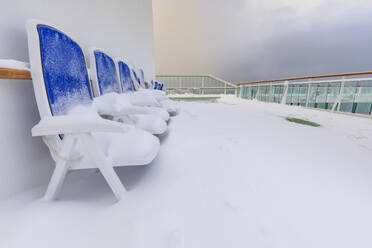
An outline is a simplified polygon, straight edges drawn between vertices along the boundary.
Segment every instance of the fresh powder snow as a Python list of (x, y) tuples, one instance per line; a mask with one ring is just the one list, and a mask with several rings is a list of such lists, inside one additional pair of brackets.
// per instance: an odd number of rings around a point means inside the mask
[[(154, 162), (146, 167), (129, 167), (116, 169), (128, 192), (127, 197), (118, 203), (103, 178), (97, 171), (72, 172), (63, 186), (59, 201), (45, 202), (40, 200), (47, 186), (35, 188), (0, 203), (0, 247), (93, 247), (170, 247), (174, 248), (181, 247), (321, 247), (372, 247), (372, 238), (370, 234), (372, 219), (372, 167), (370, 162), (372, 146), (372, 127), (370, 119), (282, 105), (243, 100), (232, 97), (223, 97), (216, 102), (179, 102), (180, 113), (170, 120), (168, 134), (161, 136), (161, 150)], [(301, 118), (319, 123), (321, 127), (311, 127), (285, 121), (287, 116)], [(123, 150), (132, 144), (122, 144)]]
[(21, 70), (26, 70), (30, 71), (30, 67), (29, 63), (16, 60), (10, 59), (0, 59), (0, 68), (5, 68)]

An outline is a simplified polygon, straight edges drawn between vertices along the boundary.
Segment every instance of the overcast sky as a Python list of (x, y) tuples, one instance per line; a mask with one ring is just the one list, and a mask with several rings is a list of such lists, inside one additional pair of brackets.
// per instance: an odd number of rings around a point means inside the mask
[(366, 0), (153, 0), (156, 68), (157, 73), (205, 73), (214, 75), (233, 82), (273, 79), (286, 77), (367, 71), (372, 71), (372, 0)]

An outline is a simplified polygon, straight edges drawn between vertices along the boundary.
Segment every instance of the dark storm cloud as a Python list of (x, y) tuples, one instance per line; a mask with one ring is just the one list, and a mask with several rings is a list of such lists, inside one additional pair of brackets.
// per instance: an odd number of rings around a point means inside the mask
[[(296, 1), (248, 1), (242, 0), (236, 1), (190, 0), (186, 2), (179, 0), (154, 0), (155, 29), (155, 40), (157, 71), (161, 73), (209, 73), (234, 82), (249, 81), (298, 76), (349, 72), (368, 71), (372, 70), (372, 18), (371, 11), (372, 3), (363, 0), (357, 1), (308, 0)], [(172, 12), (171, 19), (165, 20), (163, 11)], [(170, 7), (165, 10), (161, 7), (166, 5)]]

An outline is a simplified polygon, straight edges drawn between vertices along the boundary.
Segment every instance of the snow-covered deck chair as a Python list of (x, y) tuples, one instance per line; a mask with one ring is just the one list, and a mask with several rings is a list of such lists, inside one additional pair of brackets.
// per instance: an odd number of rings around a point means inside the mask
[[(118, 79), (118, 75), (115, 62), (108, 54), (97, 48), (92, 48), (90, 51), (90, 69), (93, 86), (93, 91), (96, 98), (95, 101), (107, 101), (112, 104), (113, 111), (115, 111), (116, 105), (125, 103), (126, 106), (130, 106), (133, 110), (138, 109), (131, 114), (123, 115), (114, 114), (114, 120), (135, 125), (135, 127), (145, 130), (153, 134), (163, 134), (167, 129), (167, 124), (166, 122), (169, 118), (169, 114), (164, 111), (158, 111), (148, 107), (140, 107), (132, 105), (132, 102), (140, 101), (139, 96), (134, 96), (132, 97), (128, 95), (122, 94), (121, 86)], [(153, 101), (157, 101), (154, 98)]]
[[(121, 123), (103, 119), (91, 108), (92, 96), (92, 91), (82, 49), (74, 40), (54, 27), (43, 22), (33, 20), (27, 22), (27, 29), (29, 53), (34, 90), (41, 120), (32, 130), (32, 136), (42, 136), (55, 162), (55, 168), (44, 198), (48, 200), (56, 198), (66, 175), (69, 170), (74, 170), (98, 168), (104, 177), (117, 199), (122, 199), (126, 191), (123, 185), (114, 170), (114, 166), (131, 166), (148, 164), (156, 157), (160, 146), (158, 138), (146, 132)], [(76, 112), (80, 115), (66, 115), (70, 110), (79, 108), (86, 111)]]
[(149, 89), (154, 89), (155, 84), (154, 80), (151, 80), (149, 87)]
[[(145, 91), (150, 93), (154, 95), (156, 99), (160, 102), (163, 107), (168, 110), (169, 113), (173, 115), (177, 114), (178, 110), (178, 109), (175, 102), (171, 100), (167, 97), (165, 91), (164, 93), (163, 88), (164, 84), (160, 83), (159, 82), (157, 88), (153, 89), (144, 89)], [(145, 77), (143, 69), (140, 69), (140, 75), (139, 79), (140, 83), (141, 81), (144, 82), (145, 81)]]
[(136, 81), (138, 82), (137, 86), (138, 84), (137, 90), (147, 89), (145, 88), (147, 88), (145, 84), (144, 74), (143, 69), (138, 69), (138, 72), (137, 70), (134, 66), (132, 69), (132, 74), (135, 82)]
[(141, 79), (142, 78), (138, 77), (136, 72), (134, 68), (133, 68), (129, 71), (131, 71), (131, 75), (133, 82), (134, 87), (136, 91), (136, 92), (140, 92), (146, 94), (152, 95), (160, 104), (163, 109), (167, 110), (168, 113), (172, 115), (176, 115), (178, 113), (178, 109), (175, 103), (169, 99), (163, 91), (159, 91), (154, 89), (146, 89), (146, 87), (142, 86)]
[(131, 69), (133, 80), (135, 87), (136, 90), (144, 89), (144, 86), (143, 86), (141, 81), (137, 74), (137, 73), (134, 67)]
[(123, 90), (123, 93), (127, 93), (133, 95), (138, 102), (132, 104), (139, 104), (137, 105), (152, 107), (155, 111), (159, 112), (163, 112), (164, 109), (167, 114), (169, 119), (169, 108), (164, 107), (162, 103), (163, 97), (159, 101), (155, 94), (148, 92), (140, 87), (138, 82), (135, 76), (136, 76), (134, 70), (129, 67), (122, 59), (118, 58), (117, 57), (116, 62), (118, 67), (119, 79), (121, 85)]
[(160, 91), (163, 91), (163, 88), (164, 84), (160, 83), (158, 83), (158, 85), (156, 89)]
[(144, 71), (142, 68), (139, 68), (140, 80), (145, 89), (152, 89), (152, 84), (146, 81)]
[(137, 81), (138, 79), (139, 83), (142, 87), (142, 89), (149, 89), (146, 84), (147, 84), (145, 77), (144, 70), (141, 68), (139, 68), (138, 71), (138, 76), (139, 74)]

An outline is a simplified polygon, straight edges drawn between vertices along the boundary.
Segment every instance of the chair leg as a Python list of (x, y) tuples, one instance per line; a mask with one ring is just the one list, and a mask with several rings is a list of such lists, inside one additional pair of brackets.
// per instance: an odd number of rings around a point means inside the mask
[(99, 168), (106, 181), (110, 187), (114, 194), (118, 200), (122, 200), (124, 197), (126, 193), (126, 190), (124, 186), (117, 175), (113, 167), (110, 165), (106, 163), (100, 165)]
[(93, 156), (94, 160), (106, 181), (117, 199), (119, 200), (123, 199), (126, 193), (126, 190), (124, 186), (121, 182), (113, 167), (113, 165), (109, 163), (100, 147), (97, 145), (94, 139), (91, 134), (85, 134), (83, 138), (83, 140), (85, 147), (89, 148), (90, 155)]
[(60, 161), (56, 163), (56, 166), (44, 197), (44, 200), (50, 201), (56, 199), (58, 194), (61, 190), (62, 185), (68, 171), (68, 167), (66, 166), (66, 162)]
[[(56, 199), (57, 196), (61, 190), (63, 183), (64, 180), (69, 169), (67, 162), (59, 158), (56, 163), (56, 165), (51, 179), (48, 186), (47, 190), (43, 199), (48, 201)], [(61, 155), (66, 156), (68, 156), (73, 146), (75, 140), (73, 137), (69, 136), (65, 136), (63, 142), (61, 151)]]

